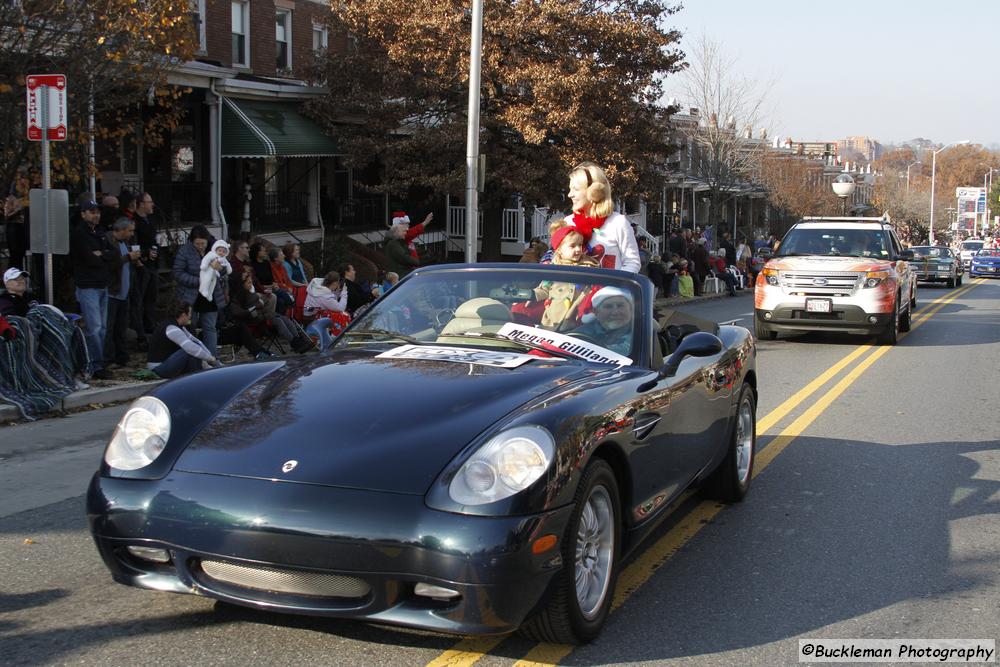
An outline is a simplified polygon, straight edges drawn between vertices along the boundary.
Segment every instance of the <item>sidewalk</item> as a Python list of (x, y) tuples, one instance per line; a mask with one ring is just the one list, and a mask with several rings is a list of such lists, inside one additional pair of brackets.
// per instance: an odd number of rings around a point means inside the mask
[[(156, 380), (141, 382), (121, 382), (74, 392), (70, 394), (54, 405), (46, 416), (50, 416), (59, 412), (71, 409), (84, 407), (93, 404), (106, 404), (131, 400), (145, 393), (166, 380)], [(0, 403), (0, 424), (25, 421), (17, 407), (6, 403)]]

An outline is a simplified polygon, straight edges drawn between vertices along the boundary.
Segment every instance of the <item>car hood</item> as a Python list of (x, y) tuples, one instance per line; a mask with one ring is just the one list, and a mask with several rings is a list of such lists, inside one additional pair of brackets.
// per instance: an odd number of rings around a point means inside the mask
[(794, 257), (782, 257), (774, 258), (768, 261), (765, 267), (782, 271), (806, 271), (810, 272), (821, 271), (852, 272), (860, 272), (886, 270), (893, 265), (891, 261), (854, 257), (816, 256), (798, 256)]
[(380, 350), (356, 349), (289, 363), (252, 384), (224, 406), (210, 423), (195, 435), (175, 464), (177, 470), (423, 495), (440, 472), (474, 438), (526, 402), (569, 383), (604, 371), (600, 366), (572, 361), (539, 359), (515, 368), (501, 368), (448, 361), (374, 358)]
[(992, 256), (975, 256), (971, 258), (973, 263), (980, 264), (986, 264), (993, 265), (1000, 264), (1000, 257)]

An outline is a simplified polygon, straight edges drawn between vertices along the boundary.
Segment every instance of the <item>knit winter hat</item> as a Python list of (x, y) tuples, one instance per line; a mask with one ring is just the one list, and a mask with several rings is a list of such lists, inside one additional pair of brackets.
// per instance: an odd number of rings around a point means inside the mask
[(580, 234), (582, 237), (581, 231), (572, 226), (567, 225), (558, 229), (552, 234), (551, 241), (551, 248), (556, 251), (564, 240), (566, 236), (572, 233)]

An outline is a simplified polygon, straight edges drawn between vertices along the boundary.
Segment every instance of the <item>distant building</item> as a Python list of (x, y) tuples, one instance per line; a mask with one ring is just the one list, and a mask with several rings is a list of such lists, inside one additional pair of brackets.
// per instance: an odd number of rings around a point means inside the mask
[(859, 155), (865, 162), (872, 162), (880, 158), (884, 151), (883, 146), (877, 141), (866, 136), (850, 136), (845, 139), (838, 141), (839, 154), (848, 158), (854, 158)]

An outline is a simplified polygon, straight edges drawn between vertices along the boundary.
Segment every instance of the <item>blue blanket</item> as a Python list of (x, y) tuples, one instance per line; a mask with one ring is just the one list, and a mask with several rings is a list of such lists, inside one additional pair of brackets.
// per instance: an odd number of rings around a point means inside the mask
[(76, 375), (89, 376), (92, 369), (82, 330), (71, 322), (56, 308), (45, 305), (32, 306), (24, 318), (12, 316), (7, 319), (18, 334), (14, 340), (0, 340), (0, 400), (15, 405), (26, 419), (33, 420), (50, 409), (76, 388)]

